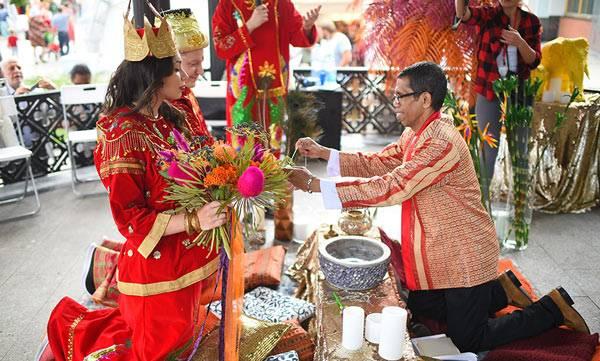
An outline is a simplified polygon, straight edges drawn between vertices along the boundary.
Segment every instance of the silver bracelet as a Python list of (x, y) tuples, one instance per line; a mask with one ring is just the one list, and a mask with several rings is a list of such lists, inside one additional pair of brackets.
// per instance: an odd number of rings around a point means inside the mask
[(310, 188), (310, 187), (312, 183), (315, 178), (316, 177), (312, 177), (308, 179), (307, 184), (307, 192), (310, 194), (314, 193), (313, 192)]

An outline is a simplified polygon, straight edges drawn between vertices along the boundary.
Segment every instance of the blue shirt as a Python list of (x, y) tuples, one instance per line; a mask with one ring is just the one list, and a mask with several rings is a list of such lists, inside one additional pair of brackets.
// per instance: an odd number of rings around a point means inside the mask
[(0, 9), (0, 21), (6, 21), (9, 15), (8, 10), (6, 9)]
[(63, 32), (67, 32), (68, 30), (69, 16), (66, 14), (62, 13), (58, 13), (52, 17), (52, 25), (57, 28), (58, 31)]

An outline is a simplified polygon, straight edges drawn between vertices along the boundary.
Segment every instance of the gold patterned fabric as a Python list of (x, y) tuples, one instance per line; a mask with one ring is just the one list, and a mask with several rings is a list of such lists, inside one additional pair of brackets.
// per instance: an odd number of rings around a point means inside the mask
[(536, 145), (551, 142), (542, 158), (536, 177), (536, 196), (534, 208), (548, 213), (583, 212), (600, 204), (600, 186), (599, 182), (600, 170), (600, 95), (585, 94), (585, 102), (574, 103), (568, 111), (565, 124), (559, 131), (554, 140), (550, 139), (549, 131), (553, 129), (555, 122), (555, 112), (564, 110), (565, 105), (556, 103), (547, 103), (539, 102), (535, 105), (532, 129), (533, 144), (531, 156), (534, 165), (537, 158), (537, 150)]
[[(429, 290), (451, 288), (472, 287), (496, 279), (499, 249), (493, 222), (481, 203), (481, 193), (470, 153), (462, 136), (456, 129), (451, 119), (434, 112), (417, 133), (407, 127), (398, 141), (376, 154), (361, 154), (340, 153), (340, 171), (342, 177), (357, 176), (362, 177), (354, 180), (336, 182), (336, 190), (344, 208), (402, 205), (402, 226), (403, 264), (408, 290)], [(371, 172), (350, 171), (367, 167)]]
[(305, 241), (300, 247), (297, 252), (296, 261), (289, 268), (286, 273), (289, 276), (297, 283), (295, 294), (295, 297), (306, 301), (313, 302), (314, 298), (314, 286), (316, 283), (318, 276), (318, 266), (317, 262), (318, 242), (316, 241), (317, 235), (317, 231), (314, 231)]
[[(259, 320), (242, 315), (241, 318), (243, 332), (240, 345), (240, 361), (263, 361), (275, 347), (284, 334), (291, 326), (291, 324), (281, 323), (273, 323)], [(219, 328), (214, 330), (202, 341), (197, 353), (193, 356), (193, 361), (211, 361), (218, 360)]]
[(192, 9), (175, 9), (163, 12), (165, 18), (171, 27), (173, 31), (177, 48), (181, 53), (202, 49), (208, 47), (208, 39), (200, 30), (199, 25), (191, 10)]

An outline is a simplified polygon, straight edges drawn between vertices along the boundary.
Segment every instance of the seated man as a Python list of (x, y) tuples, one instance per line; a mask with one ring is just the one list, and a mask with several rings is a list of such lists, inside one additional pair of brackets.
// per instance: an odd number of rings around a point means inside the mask
[(57, 87), (49, 81), (43, 78), (30, 88), (24, 86), (22, 68), (18, 60), (13, 57), (2, 62), (1, 67), (2, 73), (7, 82), (6, 87), (7, 95), (19, 95), (28, 94), (36, 88), (39, 88), (49, 90), (53, 90)]
[(91, 72), (88, 66), (84, 64), (77, 64), (71, 69), (70, 73), (70, 77), (71, 83), (75, 85), (79, 85), (90, 84), (92, 76)]
[[(333, 182), (316, 178), (304, 168), (296, 168), (290, 172), (290, 182), (296, 187), (309, 192), (321, 192), (326, 208), (370, 207), (402, 205), (401, 240), (402, 264), (409, 293), (408, 306), (414, 315), (446, 322), (449, 336), (461, 351), (480, 352), (519, 339), (534, 336), (548, 329), (564, 324), (578, 331), (590, 333), (586, 323), (572, 306), (573, 302), (565, 290), (560, 287), (552, 291), (533, 304), (511, 272), (497, 277), (499, 251), (493, 222), (482, 205), (479, 185), (467, 145), (449, 118), (442, 117), (440, 112), (447, 90), (447, 81), (442, 69), (436, 64), (422, 61), (405, 69), (399, 74), (393, 100), (397, 118), (406, 128), (398, 142), (389, 145), (377, 154), (343, 153), (319, 145), (309, 138), (300, 139), (295, 145), (302, 155), (328, 160), (328, 173), (333, 176), (339, 175), (359, 178), (352, 181)], [(489, 318), (490, 314), (503, 308), (508, 304), (524, 307), (522, 311), (516, 311), (501, 318)]]

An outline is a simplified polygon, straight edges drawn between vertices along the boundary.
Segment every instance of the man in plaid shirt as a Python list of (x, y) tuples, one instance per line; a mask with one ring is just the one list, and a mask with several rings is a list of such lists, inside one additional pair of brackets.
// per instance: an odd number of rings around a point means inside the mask
[[(500, 0), (499, 5), (484, 7), (465, 6), (465, 0), (456, 0), (456, 13), (465, 24), (477, 26), (481, 35), (478, 53), (478, 64), (475, 88), (477, 95), (475, 113), (481, 130), (489, 123), (489, 130), (495, 138), (499, 140), (500, 130), (500, 104), (493, 90), (493, 82), (510, 71), (517, 74), (520, 80), (525, 80), (529, 78), (531, 69), (535, 69), (540, 64), (541, 56), (541, 25), (537, 16), (522, 9), (519, 5), (521, 1), (517, 0)], [(497, 150), (493, 148), (485, 152), (484, 162), (488, 179), (483, 180), (486, 193), (493, 174)]]

